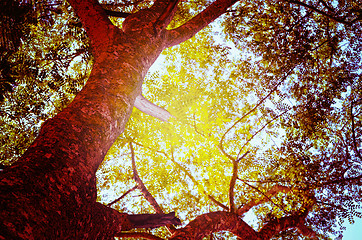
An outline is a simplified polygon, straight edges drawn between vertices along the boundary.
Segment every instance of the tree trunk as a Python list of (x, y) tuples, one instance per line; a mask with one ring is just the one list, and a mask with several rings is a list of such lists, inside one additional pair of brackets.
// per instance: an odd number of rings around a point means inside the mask
[(165, 30), (174, 15), (178, 0), (156, 1), (151, 8), (142, 10), (125, 18), (122, 31), (112, 25), (106, 14), (96, 0), (68, 0), (81, 20), (90, 40), (94, 62), (91, 74), (85, 86), (69, 106), (57, 115), (43, 124), (38, 137), (17, 162), (0, 173), (0, 239), (111, 239), (119, 232), (137, 227), (159, 226), (177, 222), (173, 215), (160, 215), (149, 218), (144, 215), (138, 217), (120, 213), (96, 202), (96, 185), (95, 172), (103, 160), (108, 150), (125, 127), (132, 110), (136, 98), (141, 92), (142, 82), (146, 73), (163, 49), (185, 41), (226, 11), (236, 0), (217, 0), (201, 13), (179, 28), (172, 30)]
[[(122, 131), (131, 113), (136, 96), (140, 94), (142, 82), (147, 71), (163, 49), (162, 38), (149, 37), (150, 31), (132, 32), (133, 24), (126, 25), (130, 34), (124, 34), (112, 25), (104, 13), (98, 14), (102, 10), (96, 2), (77, 1), (82, 3), (70, 1), (82, 20), (87, 22), (86, 28), (93, 28), (89, 33), (93, 48), (94, 64), (91, 74), (85, 86), (69, 106), (53, 118), (46, 121), (42, 126), (38, 137), (19, 160), (1, 173), (0, 190), (1, 219), (0, 232), (0, 239), (107, 239), (121, 230), (129, 230), (135, 226), (125, 214), (119, 213), (96, 202), (96, 189), (95, 172), (102, 161), (108, 150)], [(140, 16), (153, 17), (149, 11)], [(104, 24), (99, 28), (100, 22)]]

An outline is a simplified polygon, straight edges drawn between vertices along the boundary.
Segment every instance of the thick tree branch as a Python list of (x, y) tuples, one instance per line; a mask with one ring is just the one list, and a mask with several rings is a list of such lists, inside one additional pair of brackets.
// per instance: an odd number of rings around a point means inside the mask
[(237, 177), (238, 163), (237, 161), (233, 161), (233, 173), (230, 181), (229, 188), (229, 211), (231, 212), (235, 212), (234, 192), (234, 189)]
[(270, 221), (270, 222), (263, 226), (259, 232), (259, 237), (262, 239), (270, 239), (276, 234), (282, 231), (292, 228), (297, 228), (299, 232), (305, 236), (313, 239), (316, 238), (316, 233), (310, 229), (305, 226), (305, 218), (308, 214), (311, 208), (312, 208), (316, 201), (315, 197), (312, 195), (307, 195), (301, 208), (301, 209), (294, 214), (290, 216), (284, 217)]
[(175, 240), (188, 240), (201, 239), (212, 234), (213, 232), (226, 231), (232, 232), (243, 240), (249, 240), (258, 239), (257, 234), (254, 229), (253, 229), (234, 213), (226, 212), (213, 212), (204, 214), (197, 217), (187, 225), (183, 228), (177, 230), (174, 235), (172, 235), (170, 239)]
[(236, 212), (234, 198), (234, 190), (237, 178), (238, 178), (238, 164), (249, 152), (248, 150), (243, 156), (239, 158), (235, 161), (233, 161), (233, 171), (229, 186), (229, 211), (232, 212)]
[(124, 238), (141, 239), (158, 240), (164, 240), (161, 238), (145, 232), (130, 232), (128, 233), (120, 233), (115, 236), (116, 237)]
[[(179, 0), (158, 0), (153, 3), (151, 7), (147, 7), (140, 10), (127, 17), (123, 23), (122, 26), (123, 31), (128, 33), (133, 32), (138, 35), (140, 30), (143, 29), (142, 34), (144, 37), (147, 31), (147, 38), (159, 37), (159, 33), (164, 30), (168, 24), (171, 20), (177, 8), (177, 3), (178, 5)], [(162, 37), (162, 41), (164, 40)]]
[(291, 228), (297, 228), (299, 232), (303, 235), (307, 237), (314, 238), (316, 237), (316, 233), (310, 229), (306, 227), (304, 222), (305, 220), (306, 215), (304, 214), (297, 213), (297, 214), (273, 220), (267, 224), (260, 230), (258, 234), (261, 240), (262, 239), (270, 239), (276, 234)]
[[(119, 212), (98, 202), (95, 202), (89, 206), (89, 210), (88, 210), (92, 215), (91, 219), (100, 223), (106, 228), (112, 229), (112, 233), (115, 233), (123, 231), (128, 231), (136, 227), (131, 221), (128, 214)], [(93, 233), (88, 233), (91, 234)]]
[[(97, 0), (81, 0), (83, 1), (75, 0), (68, 0), (68, 1), (80, 19), (82, 23), (83, 27), (84, 27), (91, 42), (91, 45), (94, 49), (102, 47), (105, 48), (111, 44), (113, 35), (109, 33), (114, 33), (119, 30), (113, 25), (106, 14), (104, 10)], [(115, 31), (109, 31), (112, 27)]]
[(164, 10), (162, 14), (159, 16), (154, 25), (155, 31), (158, 32), (159, 32), (167, 27), (167, 26), (171, 21), (177, 9), (177, 6), (180, 0), (170, 0), (167, 6)]
[(181, 43), (189, 39), (202, 29), (208, 25), (220, 16), (225, 13), (228, 8), (239, 0), (217, 0), (214, 2), (204, 10), (200, 13), (187, 22), (181, 26), (175, 29), (168, 31), (166, 36), (167, 40), (166, 47), (170, 47)]
[[(307, 196), (301, 209), (294, 214), (293, 215), (273, 220), (263, 226), (259, 232), (254, 231), (251, 227), (242, 220), (237, 214), (229, 212), (213, 212), (201, 215), (196, 218), (183, 228), (179, 229), (172, 235), (170, 239), (178, 239), (182, 240), (201, 239), (210, 235), (214, 232), (224, 231), (228, 231), (236, 235), (242, 240), (259, 240), (261, 239), (266, 240), (271, 238), (276, 235), (276, 234), (291, 228), (297, 228), (299, 232), (305, 236), (313, 238), (317, 235), (315, 232), (305, 226), (305, 218), (315, 202), (315, 198), (312, 196)], [(270, 190), (270, 194), (275, 194), (275, 192), (283, 191), (284, 187), (280, 189), (276, 188)]]
[(170, 212), (172, 213), (164, 214), (142, 214), (128, 215), (128, 218), (130, 222), (134, 225), (134, 228), (155, 228), (163, 226), (174, 225), (181, 225), (181, 221), (175, 216), (175, 212)]

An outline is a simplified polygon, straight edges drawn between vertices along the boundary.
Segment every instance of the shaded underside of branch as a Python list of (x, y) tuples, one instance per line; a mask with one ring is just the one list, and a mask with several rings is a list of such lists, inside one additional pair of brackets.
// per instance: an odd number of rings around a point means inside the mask
[(157, 240), (164, 240), (161, 238), (148, 233), (142, 232), (133, 232), (131, 233), (120, 233), (115, 236), (115, 237), (126, 238), (142, 239)]
[(224, 231), (228, 231), (234, 233), (242, 239), (257, 239), (257, 233), (247, 224), (240, 218), (236, 214), (228, 212), (213, 212), (198, 216), (195, 220), (191, 221), (188, 225), (183, 228), (176, 231), (174, 235), (172, 235), (170, 239), (190, 240), (193, 239), (202, 239), (202, 238), (210, 235), (214, 232)]
[(117, 17), (125, 18), (129, 16), (130, 15), (132, 14), (129, 13), (121, 12), (105, 9), (104, 9), (106, 13), (108, 16)]
[(316, 236), (315, 232), (305, 226), (304, 220), (308, 212), (301, 210), (290, 216), (273, 220), (269, 222), (258, 232), (257, 232), (241, 219), (237, 214), (229, 212), (214, 212), (201, 215), (197, 217), (186, 226), (183, 228), (179, 229), (172, 235), (170, 239), (175, 240), (175, 239), (184, 240), (201, 239), (212, 234), (213, 232), (226, 231), (233, 233), (241, 240), (266, 240), (271, 238), (276, 235), (276, 234), (291, 228), (295, 228), (303, 235), (313, 238)]
[(271, 238), (278, 233), (279, 233), (288, 229), (295, 228), (304, 236), (312, 238), (316, 238), (316, 233), (312, 230), (306, 227), (304, 222), (305, 220), (306, 214), (302, 214), (298, 212), (298, 213), (295, 214), (291, 216), (279, 218), (272, 221), (267, 224), (259, 231), (258, 236), (262, 239), (269, 239)]

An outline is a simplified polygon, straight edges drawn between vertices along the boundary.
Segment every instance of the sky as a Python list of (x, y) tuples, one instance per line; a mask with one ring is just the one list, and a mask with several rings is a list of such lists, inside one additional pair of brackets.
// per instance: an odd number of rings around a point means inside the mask
[(360, 218), (356, 218), (355, 221), (355, 223), (351, 225), (352, 224), (346, 224), (347, 229), (345, 230), (343, 236), (344, 234), (343, 240), (362, 240), (362, 219)]
[[(346, 230), (343, 233), (343, 240), (362, 240), (362, 219), (360, 218), (355, 218), (355, 223), (353, 224), (349, 224), (348, 220), (346, 218), (345, 221), (344, 226), (346, 226)], [(164, 63), (165, 65), (165, 57), (164, 55), (160, 55), (160, 56), (152, 66), (149, 71), (149, 72), (153, 72), (158, 70), (165, 69), (163, 65)], [(256, 224), (253, 219), (255, 219), (251, 216), (247, 216), (250, 218), (245, 219), (248, 223), (252, 225), (254, 223)], [(214, 36), (216, 41), (222, 43), (226, 44), (222, 39), (220, 36)], [(233, 45), (227, 45), (232, 48), (235, 54), (236, 50), (237, 51)], [(145, 88), (146, 92), (147, 94), (147, 88), (146, 90)]]

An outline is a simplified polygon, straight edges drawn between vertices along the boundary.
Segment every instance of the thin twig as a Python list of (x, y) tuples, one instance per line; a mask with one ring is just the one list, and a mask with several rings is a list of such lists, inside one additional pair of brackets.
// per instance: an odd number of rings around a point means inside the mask
[(290, 110), (286, 110), (269, 121), (260, 129), (249, 138), (246, 142), (240, 149), (238, 153), (237, 157), (238, 159), (241, 152), (248, 143), (258, 134), (267, 126), (272, 122), (274, 121), (281, 116), (287, 112), (291, 110), (289, 109)]
[(212, 196), (211, 195), (207, 195), (208, 198), (217, 205), (224, 209), (224, 210), (229, 211), (229, 207), (228, 207), (217, 200)]
[[(195, 186), (199, 186), (200, 185), (197, 181), (191, 174), (187, 169), (177, 162), (174, 158), (173, 149), (171, 149), (171, 161), (187, 175), (191, 180), (194, 184)], [(202, 188), (202, 192), (213, 202), (217, 205), (221, 207), (226, 210), (229, 210), (229, 208), (220, 202), (215, 199), (214, 197), (209, 194), (206, 193), (205, 189)]]
[(343, 184), (347, 182), (350, 182), (360, 180), (362, 179), (362, 173), (361, 175), (354, 177), (338, 179), (336, 180), (328, 181), (324, 183), (318, 184), (318, 187), (322, 187), (334, 184)]
[(164, 213), (163, 211), (155, 199), (150, 193), (139, 176), (136, 168), (135, 159), (135, 155), (132, 143), (131, 141), (129, 144), (131, 152), (132, 166), (134, 177), (135, 180), (137, 184), (138, 189), (142, 192), (143, 197), (147, 200), (158, 214), (162, 214)]
[(223, 147), (223, 142), (225, 137), (231, 130), (233, 128), (239, 123), (246, 117), (248, 116), (258, 108), (272, 93), (276, 91), (278, 87), (282, 84), (292, 71), (292, 69), (291, 68), (288, 72), (278, 83), (265, 97), (260, 100), (258, 104), (255, 105), (255, 107), (245, 114), (238, 120), (229, 128), (227, 130), (220, 139), (219, 146), (218, 146), (222, 153), (228, 158), (233, 161), (237, 160), (225, 152), (225, 150)]
[(157, 150), (153, 148), (149, 147), (137, 142), (133, 141), (134, 144), (144, 148), (146, 148), (153, 151), (154, 152), (161, 154), (163, 154), (166, 158), (170, 158), (169, 157), (164, 151)]
[(118, 198), (111, 202), (107, 204), (108, 207), (114, 204), (119, 201), (131, 192), (135, 190), (136, 188), (137, 190), (137, 185), (127, 191), (122, 195)]
[(347, 210), (341, 206), (325, 202), (319, 201), (317, 201), (315, 202), (321, 204), (331, 206), (335, 208), (339, 209), (343, 211)]
[(346, 21), (343, 19), (330, 15), (327, 13), (318, 9), (317, 8), (300, 1), (291, 0), (287, 0), (287, 2), (293, 3), (304, 7), (314, 11), (330, 19), (339, 23), (345, 24), (346, 25), (350, 25), (356, 21), (354, 20), (350, 22)]
[(254, 206), (261, 204), (267, 201), (267, 200), (279, 208), (285, 213), (287, 213), (286, 212), (283, 207), (273, 201), (268, 195), (271, 195), (271, 197), (275, 195), (280, 192), (287, 192), (291, 190), (289, 188), (284, 186), (278, 185), (273, 186), (267, 193), (265, 193), (256, 187), (238, 178), (238, 179), (251, 188), (257, 191), (263, 195), (264, 197), (264, 199), (263, 199), (258, 202), (254, 200), (253, 200), (248, 204), (242, 208), (239, 208), (238, 213), (240, 215), (242, 215)]

